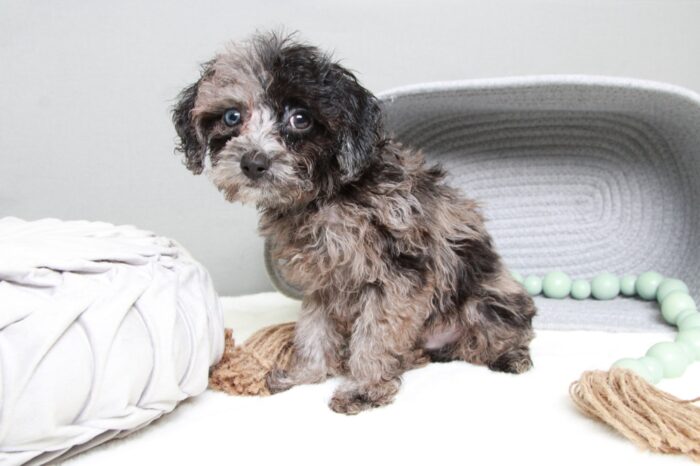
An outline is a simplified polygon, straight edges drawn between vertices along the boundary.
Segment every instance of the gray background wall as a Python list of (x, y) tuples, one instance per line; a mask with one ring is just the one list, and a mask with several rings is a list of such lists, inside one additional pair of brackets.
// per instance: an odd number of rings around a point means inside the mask
[(670, 82), (700, 91), (700, 1), (641, 1), (421, 0), (399, 1), (355, 0), (338, 1), (278, 0), (244, 2), (231, 0), (123, 1), (0, 1), (0, 214), (32, 219), (50, 216), (68, 219), (90, 219), (132, 224), (178, 239), (210, 269), (220, 294), (239, 294), (271, 289), (262, 263), (262, 242), (256, 235), (256, 212), (251, 208), (227, 204), (205, 178), (192, 176), (173, 154), (174, 133), (168, 112), (178, 91), (198, 76), (197, 63), (206, 60), (228, 40), (240, 38), (255, 30), (281, 26), (302, 31), (302, 37), (336, 53), (374, 92), (415, 82), (528, 74), (583, 73), (636, 77)]

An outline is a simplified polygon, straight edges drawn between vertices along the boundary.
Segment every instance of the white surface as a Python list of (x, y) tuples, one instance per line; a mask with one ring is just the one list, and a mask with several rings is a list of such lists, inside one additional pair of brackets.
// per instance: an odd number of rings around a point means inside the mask
[(129, 226), (115, 226), (107, 223), (67, 222), (52, 219), (30, 222), (4, 217), (0, 222), (0, 465), (12, 465), (32, 461), (44, 462), (71, 449), (75, 445), (91, 444), (143, 427), (172, 409), (182, 400), (206, 390), (209, 367), (220, 358), (223, 349), (222, 310), (208, 273), (173, 241)]
[(271, 289), (261, 258), (263, 241), (255, 233), (257, 217), (253, 209), (227, 203), (205, 177), (193, 177), (172, 153), (176, 136), (168, 114), (177, 93), (198, 76), (198, 64), (208, 59), (229, 40), (242, 38), (258, 28), (286, 27), (335, 54), (374, 92), (397, 86), (421, 82), (519, 75), (577, 73), (631, 77), (666, 81), (700, 91), (700, 2), (679, 0), (266, 0), (262, 1), (222, 0), (78, 0), (48, 1), (0, 0), (0, 215), (97, 219), (138, 225), (179, 240), (210, 270), (220, 294), (242, 294)]
[[(669, 335), (566, 331), (538, 331), (532, 346), (535, 368), (529, 373), (517, 376), (491, 372), (486, 369), (459, 362), (432, 365), (406, 373), (400, 394), (392, 405), (350, 417), (332, 413), (326, 405), (338, 381), (332, 380), (320, 385), (295, 387), (290, 391), (270, 397), (235, 397), (211, 391), (181, 404), (175, 411), (126, 439), (111, 442), (65, 462), (65, 466), (159, 464), (181, 465), (204, 464), (285, 464), (328, 465), (418, 464), (423, 465), (458, 464), (493, 465), (533, 464), (579, 465), (612, 464), (657, 465), (690, 464), (686, 458), (640, 452), (634, 445), (603, 426), (579, 414), (568, 399), (568, 386), (585, 369), (606, 369), (618, 357), (640, 355), (652, 344)], [(223, 299), (226, 324), (235, 326), (235, 335), (241, 341), (260, 326), (289, 320), (295, 316), (299, 304), (274, 293)], [(662, 382), (660, 387), (682, 397), (697, 396), (700, 383), (700, 364), (695, 364), (682, 379)]]

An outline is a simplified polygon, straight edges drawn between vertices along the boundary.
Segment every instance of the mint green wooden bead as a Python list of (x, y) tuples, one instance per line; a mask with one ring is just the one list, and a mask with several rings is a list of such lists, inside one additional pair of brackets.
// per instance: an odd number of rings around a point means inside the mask
[(531, 296), (535, 296), (540, 294), (542, 290), (542, 280), (538, 277), (534, 275), (530, 275), (525, 278), (523, 284), (526, 290)]
[(686, 292), (680, 291), (673, 291), (667, 295), (661, 303), (661, 312), (665, 320), (671, 324), (675, 324), (676, 320), (680, 313), (686, 310), (696, 310), (697, 308), (694, 300)]
[(686, 284), (682, 281), (677, 279), (667, 278), (662, 281), (659, 285), (657, 292), (656, 298), (659, 303), (661, 303), (665, 297), (669, 294), (674, 291), (682, 291), (688, 294), (689, 290)]
[(637, 277), (633, 275), (626, 275), (621, 278), (620, 283), (620, 292), (625, 296), (629, 297), (634, 296), (636, 292), (635, 287)]
[(680, 345), (683, 349), (685, 353), (688, 364), (691, 364), (694, 360), (695, 362), (695, 352), (693, 346), (689, 343), (685, 341), (676, 341), (676, 344)]
[(566, 273), (559, 271), (554, 271), (546, 274), (542, 282), (542, 291), (546, 297), (556, 299), (562, 299), (568, 296), (571, 290), (572, 280)]
[(697, 314), (697, 310), (694, 310), (688, 309), (680, 312), (676, 318), (675, 323), (676, 326), (679, 326), (680, 322), (687, 317)]
[(700, 313), (696, 312), (689, 315), (683, 316), (679, 316), (677, 320), (677, 324), (679, 331), (684, 331), (690, 329), (700, 328)]
[(677, 341), (676, 344), (681, 345), (681, 347), (685, 352), (685, 356), (688, 361), (688, 364), (692, 364), (693, 361), (695, 361), (695, 351), (691, 345), (691, 344), (686, 341)]
[(687, 329), (689, 330), (680, 331), (676, 338), (676, 342), (688, 344), (687, 345), (692, 349), (694, 360), (700, 360), (700, 329)]
[(589, 298), (591, 294), (591, 287), (588, 281), (580, 279), (576, 279), (578, 280), (574, 280), (571, 286), (571, 297), (578, 300), (581, 300)]
[(511, 274), (516, 281), (521, 284), (522, 284), (524, 279), (522, 275), (522, 274), (516, 271), (512, 271)]
[(612, 368), (618, 368), (627, 369), (632, 371), (643, 378), (648, 381), (652, 381), (652, 375), (644, 364), (637, 359), (629, 358), (623, 358), (613, 363)]
[(652, 300), (656, 298), (657, 289), (664, 277), (660, 274), (656, 272), (650, 271), (641, 274), (636, 280), (635, 287), (636, 293), (643, 299), (648, 300)]
[(612, 299), (618, 295), (620, 291), (620, 283), (618, 277), (611, 273), (607, 272), (603, 272), (594, 278), (591, 283), (591, 291), (594, 298), (601, 300), (608, 300)]
[(663, 342), (653, 345), (645, 355), (656, 359), (663, 365), (663, 378), (675, 378), (682, 375), (690, 362), (687, 356), (686, 351), (682, 345), (674, 342)]
[(647, 379), (653, 384), (657, 384), (663, 377), (663, 366), (660, 361), (654, 358), (647, 356), (643, 356), (645, 357), (639, 358), (639, 362), (643, 364), (651, 375), (651, 379)]

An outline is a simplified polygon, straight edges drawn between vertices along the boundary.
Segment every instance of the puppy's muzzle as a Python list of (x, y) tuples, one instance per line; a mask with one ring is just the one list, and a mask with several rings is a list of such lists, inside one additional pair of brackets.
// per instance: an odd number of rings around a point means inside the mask
[(256, 180), (262, 176), (268, 171), (270, 164), (269, 158), (264, 154), (260, 152), (256, 152), (252, 153), (248, 153), (242, 156), (240, 163), (241, 170), (246, 176), (252, 180)]

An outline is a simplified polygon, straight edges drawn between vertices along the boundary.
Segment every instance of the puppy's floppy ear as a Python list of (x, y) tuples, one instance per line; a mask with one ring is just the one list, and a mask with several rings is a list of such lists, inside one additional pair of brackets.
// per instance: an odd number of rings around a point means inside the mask
[(339, 110), (339, 117), (341, 121), (339, 132), (340, 144), (340, 150), (337, 157), (342, 174), (343, 181), (355, 180), (371, 162), (375, 153), (375, 149), (382, 137), (382, 116), (379, 104), (376, 97), (359, 83), (356, 77), (348, 70), (334, 62), (327, 73), (326, 83), (331, 87), (331, 98)]
[(203, 170), (206, 151), (205, 144), (201, 141), (191, 114), (194, 107), (199, 86), (203, 78), (200, 78), (198, 81), (182, 90), (178, 97), (178, 101), (173, 110), (172, 119), (180, 141), (176, 148), (179, 151), (185, 154), (185, 158), (184, 162), (187, 168), (196, 174), (200, 174)]

